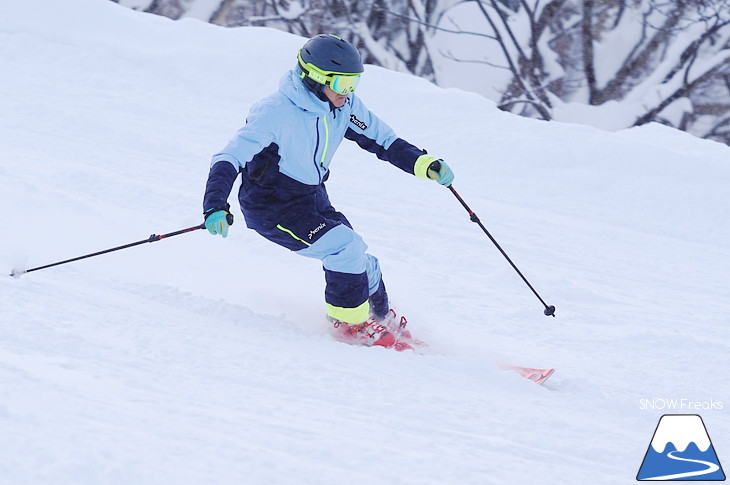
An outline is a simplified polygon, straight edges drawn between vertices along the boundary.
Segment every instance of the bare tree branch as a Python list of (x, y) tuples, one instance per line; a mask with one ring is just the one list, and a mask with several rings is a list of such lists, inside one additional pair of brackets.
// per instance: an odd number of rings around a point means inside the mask
[(684, 84), (661, 102), (658, 105), (636, 120), (633, 126), (639, 126), (645, 124), (654, 120), (659, 113), (672, 103), (682, 97), (688, 96), (691, 92), (695, 88), (713, 77), (730, 62), (730, 55), (720, 63), (712, 67), (692, 81)]

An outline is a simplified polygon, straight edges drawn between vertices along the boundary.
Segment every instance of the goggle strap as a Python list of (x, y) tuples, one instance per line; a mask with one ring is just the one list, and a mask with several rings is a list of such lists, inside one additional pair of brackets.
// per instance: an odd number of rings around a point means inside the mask
[(310, 69), (308, 73), (307, 74), (308, 77), (321, 84), (326, 84), (328, 77), (322, 74), (311, 69)]
[[(322, 85), (329, 85), (331, 89), (337, 77), (342, 77), (359, 76), (359, 74), (355, 74), (351, 75), (347, 74), (331, 73), (326, 73), (321, 72), (309, 63), (305, 63), (301, 58), (301, 49), (298, 55), (302, 72), (299, 77), (303, 79), (307, 77)], [(337, 93), (340, 94), (346, 94), (354, 91), (354, 88), (349, 88), (346, 93)]]

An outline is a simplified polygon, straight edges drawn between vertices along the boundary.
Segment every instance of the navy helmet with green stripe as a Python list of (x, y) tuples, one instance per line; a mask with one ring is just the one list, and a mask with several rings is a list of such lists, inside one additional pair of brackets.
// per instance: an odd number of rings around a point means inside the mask
[(364, 70), (360, 54), (355, 46), (341, 38), (331, 34), (320, 34), (308, 40), (298, 53), (298, 59), (297, 70), (304, 84), (323, 101), (327, 99), (324, 94), (324, 86), (328, 86), (335, 92), (342, 95), (346, 95), (355, 90), (361, 74)]

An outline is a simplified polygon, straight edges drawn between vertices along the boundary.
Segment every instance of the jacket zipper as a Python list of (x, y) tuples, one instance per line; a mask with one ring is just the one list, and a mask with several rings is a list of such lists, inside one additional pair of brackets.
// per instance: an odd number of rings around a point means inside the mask
[[(325, 129), (324, 144), (323, 152), (320, 159), (319, 166), (324, 168), (324, 164), (326, 156), (328, 150), (329, 138), (329, 130), (327, 121), (326, 114), (322, 117)], [(319, 126), (319, 118), (317, 118), (316, 122), (316, 127), (317, 139), (314, 152), (314, 163), (318, 173), (319, 183), (320, 185), (322, 182), (322, 174), (317, 164), (316, 156), (320, 141)]]
[(326, 113), (323, 118), (325, 129), (325, 141), (324, 148), (320, 162), (320, 164), (324, 169), (324, 165), (326, 154), (327, 154), (329, 139), (329, 132), (328, 125), (326, 117)]
[(319, 133), (319, 117), (315, 121), (315, 125), (317, 137), (316, 140), (315, 149), (313, 155), (313, 161), (315, 169), (318, 174), (318, 180), (319, 180), (318, 184), (322, 184), (322, 176), (318, 166), (317, 165), (317, 151), (319, 147), (320, 136)]

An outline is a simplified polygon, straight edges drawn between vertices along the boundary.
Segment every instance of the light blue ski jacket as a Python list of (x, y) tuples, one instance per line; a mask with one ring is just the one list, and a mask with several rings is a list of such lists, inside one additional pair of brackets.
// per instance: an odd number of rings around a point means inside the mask
[(311, 193), (326, 180), (333, 155), (344, 137), (354, 141), (363, 148), (413, 175), (415, 162), (424, 152), (397, 136), (390, 127), (370, 111), (354, 93), (350, 94), (344, 106), (334, 109), (329, 102), (323, 102), (302, 83), (294, 69), (282, 77), (278, 91), (255, 104), (250, 111), (245, 124), (221, 152), (214, 154), (204, 202), (204, 210), (224, 207), (237, 173), (241, 172), (243, 181), (238, 197), (248, 226), (253, 228), (270, 226), (285, 211), (291, 212), (291, 201)]

